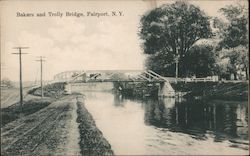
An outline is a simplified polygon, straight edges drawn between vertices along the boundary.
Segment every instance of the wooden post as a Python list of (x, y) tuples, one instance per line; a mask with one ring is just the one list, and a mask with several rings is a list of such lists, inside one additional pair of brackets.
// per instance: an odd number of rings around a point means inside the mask
[(18, 54), (19, 56), (19, 74), (20, 88), (19, 86), (20, 92), (20, 103), (21, 113), (23, 110), (23, 93), (22, 78), (22, 59), (21, 55), (23, 54), (27, 54), (28, 53), (23, 53), (22, 54), (21, 49), (28, 49), (28, 47), (15, 47), (12, 49), (17, 49), (20, 51), (17, 53), (11, 53), (14, 54)]
[(41, 59), (35, 61), (39, 61), (40, 63), (40, 68), (41, 72), (40, 70), (41, 74), (40, 72), (40, 77), (41, 91), (41, 98), (45, 97), (44, 96), (43, 83), (43, 64), (42, 63), (46, 60), (42, 59), (45, 57), (41, 56), (39, 58)]

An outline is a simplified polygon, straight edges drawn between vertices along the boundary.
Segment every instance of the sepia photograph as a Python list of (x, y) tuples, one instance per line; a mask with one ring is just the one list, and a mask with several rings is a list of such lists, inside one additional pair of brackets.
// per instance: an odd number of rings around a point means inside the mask
[(146, 155), (249, 155), (249, 98), (249, 0), (89, 0), (53, 0), (49, 1), (29, 0), (0, 0), (0, 6), (1, 96), (0, 114), (1, 128), (1, 156), (35, 155), (40, 156), (50, 155), (79, 156), (90, 156), (115, 155), (119, 156)]

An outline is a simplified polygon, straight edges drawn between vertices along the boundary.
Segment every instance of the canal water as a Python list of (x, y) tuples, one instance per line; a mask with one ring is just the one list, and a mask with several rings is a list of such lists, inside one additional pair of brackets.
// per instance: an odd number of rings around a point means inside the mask
[(249, 153), (248, 130), (248, 122), (247, 102), (209, 101), (211, 102), (197, 101), (191, 101), (179, 100), (171, 98), (153, 99), (127, 99), (109, 92), (82, 92), (85, 96), (85, 106), (92, 115), (96, 122), (97, 127), (101, 130), (105, 138), (109, 141), (115, 154), (120, 155), (151, 155), (200, 154), (217, 154), (237, 155), (242, 154), (246, 155)]

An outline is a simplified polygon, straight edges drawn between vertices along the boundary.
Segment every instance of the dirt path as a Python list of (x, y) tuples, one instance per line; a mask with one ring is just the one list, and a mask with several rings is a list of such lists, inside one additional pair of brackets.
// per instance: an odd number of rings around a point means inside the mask
[(72, 96), (67, 96), (51, 104), (47, 107), (33, 114), (24, 117), (8, 124), (1, 129), (2, 148), (1, 153), (3, 155), (51, 155), (49, 154), (58, 155), (79, 155), (79, 147), (78, 143), (79, 135), (78, 126), (76, 122), (76, 104), (75, 95), (70, 95)]
[(79, 128), (78, 130), (79, 123), (75, 122), (77, 121), (77, 109), (76, 100), (72, 106), (73, 106), (72, 108), (73, 110), (71, 112), (71, 117), (72, 117), (70, 121), (70, 123), (69, 121), (67, 127), (69, 127), (68, 139), (67, 143), (68, 141), (68, 147), (67, 145), (65, 155), (80, 155), (80, 148), (79, 144), (80, 140)]

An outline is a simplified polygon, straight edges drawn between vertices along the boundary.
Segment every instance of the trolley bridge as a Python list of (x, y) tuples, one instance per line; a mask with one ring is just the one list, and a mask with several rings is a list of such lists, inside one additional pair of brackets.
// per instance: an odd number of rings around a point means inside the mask
[(159, 95), (162, 96), (174, 96), (175, 92), (170, 83), (168, 79), (162, 76), (151, 70), (85, 70), (83, 71), (67, 71), (59, 73), (54, 76), (54, 82), (66, 82), (70, 84), (85, 83), (107, 82), (141, 82), (158, 83), (160, 84), (159, 91)]

